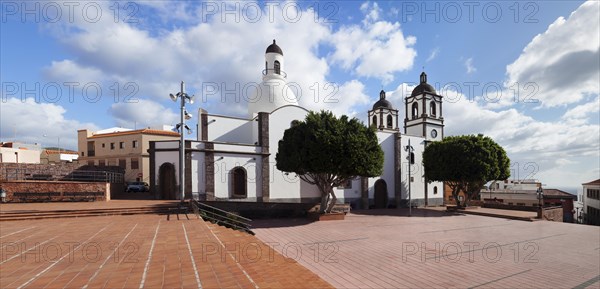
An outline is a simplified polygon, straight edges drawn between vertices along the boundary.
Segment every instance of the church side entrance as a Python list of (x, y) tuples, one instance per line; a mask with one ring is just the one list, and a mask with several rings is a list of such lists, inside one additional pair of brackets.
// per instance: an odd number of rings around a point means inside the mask
[(375, 182), (374, 189), (374, 208), (377, 209), (386, 208), (387, 206), (388, 198), (387, 189), (387, 185), (385, 181), (381, 179)]
[(172, 163), (163, 163), (159, 168), (159, 199), (167, 199), (172, 200), (176, 199), (176, 189), (175, 168)]

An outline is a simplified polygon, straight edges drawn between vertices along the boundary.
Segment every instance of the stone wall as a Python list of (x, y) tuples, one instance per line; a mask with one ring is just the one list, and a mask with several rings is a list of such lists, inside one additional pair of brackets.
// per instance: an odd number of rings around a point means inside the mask
[(107, 172), (119, 174), (124, 174), (124, 169), (117, 166), (93, 166), (83, 165), (76, 163), (41, 164), (6, 163), (0, 163), (0, 181), (29, 180), (63, 180), (73, 176), (73, 171), (82, 172)]
[(550, 207), (548, 208), (544, 208), (543, 211), (543, 219), (549, 221), (559, 222), (563, 222), (563, 208), (561, 207)]
[(511, 210), (526, 211), (530, 211), (534, 212), (538, 211), (538, 207), (536, 206), (529, 206), (511, 205), (499, 203), (489, 203), (487, 202), (483, 204), (484, 209), (485, 208), (491, 208), (498, 209)]
[(6, 192), (6, 202), (45, 202), (68, 201), (106, 201), (110, 200), (111, 192), (111, 183), (89, 182), (67, 182), (45, 181), (6, 181), (0, 182), (0, 186)]

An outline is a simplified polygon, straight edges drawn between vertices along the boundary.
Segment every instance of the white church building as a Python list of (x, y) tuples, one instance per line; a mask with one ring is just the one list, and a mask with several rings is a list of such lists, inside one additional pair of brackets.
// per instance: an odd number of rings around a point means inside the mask
[[(201, 108), (198, 113), (197, 140), (185, 142), (185, 196), (207, 201), (270, 202), (320, 202), (320, 193), (317, 187), (306, 183), (293, 173), (285, 173), (277, 169), (275, 159), (279, 141), (294, 120), (304, 120), (309, 111), (298, 105), (292, 91), (287, 86), (283, 50), (274, 42), (267, 47), (261, 85), (257, 86), (249, 101), (247, 118), (211, 114)], [(380, 92), (379, 99), (368, 112), (368, 125), (376, 126), (378, 140), (384, 152), (384, 170), (381, 176), (370, 178), (359, 177), (341, 187), (334, 189), (338, 202), (349, 203), (355, 208), (384, 208), (408, 206), (409, 192), (412, 206), (439, 205), (443, 204), (443, 182), (426, 182), (422, 167), (422, 153), (428, 142), (441, 140), (444, 135), (442, 107), (442, 98), (427, 81), (427, 75), (423, 72), (420, 77), (420, 84), (405, 98), (403, 132), (400, 131), (400, 111), (387, 99), (384, 90)], [(179, 141), (158, 141), (150, 143), (150, 182), (157, 199), (176, 199), (179, 183), (178, 174), (179, 164)], [(409, 141), (413, 149), (412, 153), (406, 150)]]

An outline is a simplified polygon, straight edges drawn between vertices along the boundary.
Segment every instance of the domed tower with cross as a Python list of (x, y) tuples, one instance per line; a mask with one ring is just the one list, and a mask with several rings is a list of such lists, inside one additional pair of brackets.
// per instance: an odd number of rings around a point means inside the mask
[(433, 141), (442, 140), (443, 136), (444, 120), (442, 106), (442, 96), (437, 94), (433, 86), (427, 83), (427, 74), (423, 71), (420, 76), (420, 83), (413, 90), (410, 96), (405, 97), (405, 110), (404, 133), (410, 135), (423, 137), (427, 140)]
[(368, 111), (368, 122), (369, 126), (375, 126), (379, 130), (385, 130), (398, 131), (398, 110), (394, 108), (390, 101), (386, 100), (386, 93), (383, 89), (380, 92), (380, 99), (373, 105), (372, 109)]

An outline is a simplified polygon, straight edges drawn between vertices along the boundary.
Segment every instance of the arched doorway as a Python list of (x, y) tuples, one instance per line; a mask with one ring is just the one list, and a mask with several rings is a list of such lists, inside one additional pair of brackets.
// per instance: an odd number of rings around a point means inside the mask
[(159, 168), (159, 199), (168, 199), (172, 200), (176, 199), (176, 189), (175, 168), (172, 163), (163, 163)]
[(231, 170), (232, 179), (232, 197), (235, 198), (246, 198), (247, 196), (247, 175), (246, 170), (242, 167), (236, 167)]
[(387, 189), (387, 185), (385, 181), (381, 179), (380, 179), (375, 182), (374, 189), (374, 208), (379, 209), (388, 207), (387, 206), (388, 198)]

